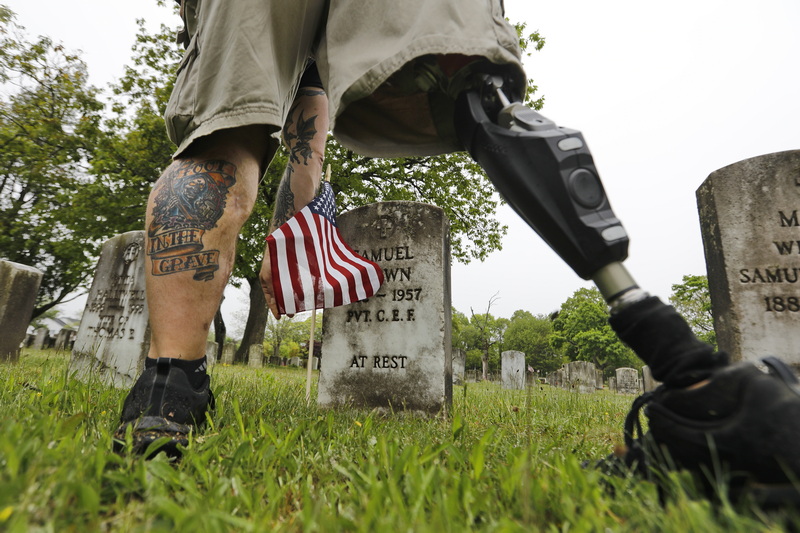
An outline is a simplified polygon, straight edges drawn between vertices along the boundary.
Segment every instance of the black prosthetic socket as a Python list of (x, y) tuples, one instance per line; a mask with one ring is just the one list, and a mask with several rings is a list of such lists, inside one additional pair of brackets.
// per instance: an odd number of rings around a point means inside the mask
[[(173, 358), (171, 361), (171, 365), (176, 368), (183, 370), (187, 377), (192, 388), (196, 390), (201, 388), (207, 378), (207, 359), (205, 356), (195, 360), (188, 360)], [(145, 361), (145, 369), (157, 366), (158, 359), (148, 358)]]
[(653, 373), (654, 378), (672, 387), (686, 387), (708, 378), (714, 370), (729, 364), (728, 355), (723, 352), (715, 352), (711, 346), (697, 339), (685, 321), (672, 306), (664, 304), (656, 297), (649, 297), (625, 308), (610, 317), (610, 324), (619, 337), (648, 365)]

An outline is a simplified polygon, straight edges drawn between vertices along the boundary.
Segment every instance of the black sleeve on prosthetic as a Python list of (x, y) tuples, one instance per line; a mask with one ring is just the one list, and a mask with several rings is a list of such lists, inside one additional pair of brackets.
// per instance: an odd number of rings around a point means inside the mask
[(315, 60), (310, 59), (307, 64), (305, 69), (300, 79), (299, 86), (300, 88), (307, 87), (315, 87), (324, 90)]
[(649, 365), (655, 379), (674, 387), (684, 387), (706, 379), (714, 369), (728, 364), (728, 355), (723, 352), (715, 352), (711, 346), (697, 339), (686, 322), (673, 307), (662, 303), (658, 297), (649, 297), (624, 309), (610, 318), (610, 324), (621, 340), (631, 347), (640, 358)]

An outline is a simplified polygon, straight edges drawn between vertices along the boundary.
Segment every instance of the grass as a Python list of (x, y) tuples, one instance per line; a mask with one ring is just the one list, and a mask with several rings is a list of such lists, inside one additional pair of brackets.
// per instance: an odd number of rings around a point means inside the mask
[(674, 475), (670, 480), (672, 497), (662, 507), (655, 487), (645, 482), (607, 478), (581, 467), (582, 460), (604, 457), (621, 438), (622, 422), (633, 398), (604, 393), (584, 395), (542, 387), (525, 391), (506, 391), (491, 383), (456, 388), (451, 416), (436, 418), (381, 414), (363, 410), (325, 410), (305, 405), (304, 369), (278, 368), (214, 367), (212, 371), (218, 406), (206, 430), (192, 438), (182, 461), (173, 465), (162, 454), (151, 460), (111, 453), (111, 437), (125, 393), (96, 382), (85, 384), (68, 376), (68, 354), (49, 351), (25, 351), (17, 364), (0, 364), (0, 531), (468, 531), (783, 531), (795, 517), (764, 514), (755, 509), (713, 505), (696, 496), (686, 475)]

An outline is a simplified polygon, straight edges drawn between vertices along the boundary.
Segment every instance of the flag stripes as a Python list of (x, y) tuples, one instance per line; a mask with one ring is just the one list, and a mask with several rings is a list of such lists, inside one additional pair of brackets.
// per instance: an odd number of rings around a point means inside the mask
[(335, 224), (333, 193), (330, 184), (325, 181), (320, 195), (288, 221), (273, 232), (267, 239), (271, 265), (273, 289), (280, 314), (294, 314), (305, 310), (329, 308), (369, 298), (378, 290), (383, 282), (383, 272), (377, 264), (358, 255), (343, 241)]

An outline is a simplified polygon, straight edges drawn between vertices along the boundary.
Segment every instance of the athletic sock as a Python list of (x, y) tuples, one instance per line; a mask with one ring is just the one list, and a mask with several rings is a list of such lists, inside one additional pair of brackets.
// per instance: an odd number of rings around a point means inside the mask
[[(199, 359), (191, 360), (172, 358), (171, 365), (182, 370), (187, 376), (192, 388), (197, 389), (201, 388), (207, 378), (207, 359), (205, 356)], [(147, 357), (145, 361), (145, 369), (155, 367), (157, 363), (157, 359)]]

